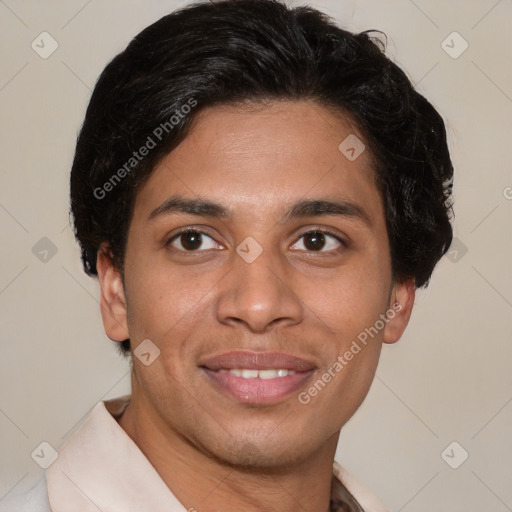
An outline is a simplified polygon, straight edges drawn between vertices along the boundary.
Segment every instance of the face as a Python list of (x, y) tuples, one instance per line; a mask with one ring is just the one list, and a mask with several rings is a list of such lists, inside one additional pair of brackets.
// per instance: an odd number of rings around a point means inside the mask
[(101, 255), (99, 264), (105, 327), (110, 339), (125, 340), (127, 330), (134, 350), (146, 338), (161, 352), (148, 367), (134, 356), (133, 399), (202, 451), (234, 465), (276, 466), (295, 463), (323, 450), (363, 401), (371, 384), (383, 342), (394, 343), (400, 336), (408, 321), (414, 293), (413, 283), (393, 284), (383, 203), (375, 184), (369, 150), (350, 160), (338, 147), (351, 134), (363, 138), (346, 117), (314, 103), (302, 101), (247, 107), (220, 106), (200, 112), (188, 137), (159, 164), (137, 196), (126, 249), (124, 288), (119, 275)]

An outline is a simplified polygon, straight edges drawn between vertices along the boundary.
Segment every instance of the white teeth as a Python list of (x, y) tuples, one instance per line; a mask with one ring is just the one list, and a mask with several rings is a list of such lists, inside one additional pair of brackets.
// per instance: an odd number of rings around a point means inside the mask
[[(266, 370), (260, 370), (258, 375), (260, 379), (271, 379), (275, 378), (279, 376), (286, 376), (284, 375), (280, 375), (278, 370), (273, 369), (270, 369)], [(286, 372), (286, 370), (279, 370), (282, 372)]]
[(219, 369), (218, 371), (221, 373), (226, 373), (229, 371), (230, 374), (247, 379), (253, 379), (257, 378), (264, 379), (271, 379), (281, 377), (285, 377), (289, 375), (294, 375), (296, 372), (292, 370), (282, 369), (265, 369), (261, 370), (251, 369)]
[(242, 370), (242, 374), (241, 376), (246, 379), (253, 379), (258, 377), (258, 370), (250, 369), (244, 369)]

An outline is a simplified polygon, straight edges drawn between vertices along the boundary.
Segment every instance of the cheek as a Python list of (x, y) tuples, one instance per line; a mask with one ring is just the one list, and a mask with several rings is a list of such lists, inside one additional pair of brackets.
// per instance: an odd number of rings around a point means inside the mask
[(335, 383), (333, 387), (334, 399), (346, 401), (348, 410), (344, 413), (351, 415), (363, 401), (373, 380), (380, 356), (385, 323), (380, 318), (386, 312), (390, 282), (389, 274), (379, 269), (379, 265), (373, 260), (373, 264), (361, 264), (359, 268), (354, 267), (353, 272), (348, 270), (343, 279), (329, 287), (327, 291), (332, 299), (324, 302), (325, 309), (332, 319), (331, 323), (335, 332), (337, 354), (335, 362), (340, 363), (330, 370), (337, 376), (332, 379)]
[(360, 270), (347, 268), (342, 268), (336, 277), (323, 281), (315, 286), (305, 282), (301, 293), (306, 302), (335, 334), (346, 342), (348, 337), (356, 337), (361, 331), (374, 325), (380, 314), (384, 313), (387, 305), (390, 280), (383, 274), (369, 271), (370, 265)]
[[(349, 420), (364, 401), (373, 380), (379, 358), (381, 343), (375, 343), (350, 350), (350, 345), (345, 345), (345, 350), (339, 354), (310, 384), (298, 397), (301, 407), (311, 407), (310, 419), (312, 423), (311, 428), (319, 431), (326, 430), (334, 431)], [(347, 351), (353, 355), (347, 357)]]
[[(212, 327), (209, 323), (212, 317), (211, 304), (212, 297), (208, 292), (214, 290), (214, 282), (207, 274), (193, 275), (176, 272), (171, 273), (164, 267), (154, 265), (150, 268), (146, 268), (143, 274), (132, 273), (130, 300), (128, 314), (130, 333), (134, 348), (137, 343), (148, 338), (157, 346), (160, 353), (157, 361), (149, 367), (138, 370), (145, 373), (140, 376), (140, 380), (146, 382), (148, 386), (167, 390), (176, 387), (177, 383), (188, 381), (196, 369), (192, 362), (195, 357), (193, 347), (199, 336), (210, 331)], [(176, 404), (181, 399), (176, 396)], [(178, 389), (183, 387), (178, 385)]]
[(173, 330), (179, 330), (204, 307), (207, 291), (211, 288), (204, 277), (177, 272), (171, 272), (168, 265), (152, 261), (144, 266), (144, 259), (140, 258), (136, 267), (132, 267), (127, 274), (128, 315), (130, 324), (130, 333), (135, 335), (158, 339), (167, 338)]

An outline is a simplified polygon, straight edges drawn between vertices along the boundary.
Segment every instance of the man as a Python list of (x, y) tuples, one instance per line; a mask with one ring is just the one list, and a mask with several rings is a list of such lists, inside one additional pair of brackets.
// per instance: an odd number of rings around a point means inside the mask
[(16, 510), (89, 511), (324, 511), (385, 511), (385, 507), (333, 460), (341, 429), (366, 397), (377, 366), (382, 344), (397, 342), (409, 322), (416, 288), (426, 286), (434, 268), (451, 243), (450, 208), (452, 169), (443, 120), (367, 33), (353, 34), (338, 28), (319, 12), (305, 7), (292, 9), (274, 0), (230, 0), (192, 5), (167, 16), (141, 32), (106, 68), (95, 87), (78, 141), (71, 176), (71, 207), (85, 271), (100, 278), (102, 316), (106, 334), (132, 357), (132, 395), (100, 404), (66, 443), (40, 483)]

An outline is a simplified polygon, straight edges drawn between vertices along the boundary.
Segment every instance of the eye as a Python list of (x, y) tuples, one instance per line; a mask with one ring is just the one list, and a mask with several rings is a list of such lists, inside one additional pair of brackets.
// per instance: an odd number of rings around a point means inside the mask
[(197, 252), (201, 250), (224, 248), (219, 244), (210, 236), (202, 231), (192, 229), (188, 229), (176, 234), (167, 241), (166, 246), (170, 245), (178, 250), (188, 252)]
[(298, 241), (292, 247), (292, 249), (311, 252), (327, 252), (338, 249), (341, 247), (347, 247), (347, 244), (338, 236), (328, 231), (317, 229), (302, 234)]

